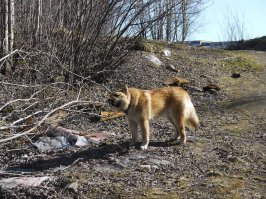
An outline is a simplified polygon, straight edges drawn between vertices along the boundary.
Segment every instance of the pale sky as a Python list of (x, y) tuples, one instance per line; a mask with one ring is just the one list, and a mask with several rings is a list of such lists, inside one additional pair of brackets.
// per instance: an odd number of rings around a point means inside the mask
[(227, 13), (231, 13), (231, 15), (238, 16), (239, 20), (244, 21), (245, 26), (244, 30), (245, 30), (246, 39), (258, 37), (262, 36), (266, 36), (266, 0), (209, 0), (208, 7), (206, 10), (204, 10), (199, 19), (201, 26), (196, 32), (189, 36), (188, 40), (200, 40), (217, 41), (221, 41), (226, 40), (225, 36), (223, 31), (222, 31), (225, 26), (225, 17)]

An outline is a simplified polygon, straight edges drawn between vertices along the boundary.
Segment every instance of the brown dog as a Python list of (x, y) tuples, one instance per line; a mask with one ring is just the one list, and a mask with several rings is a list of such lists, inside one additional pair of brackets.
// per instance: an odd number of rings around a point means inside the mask
[(127, 85), (125, 88), (116, 92), (112, 93), (109, 99), (110, 104), (118, 111), (122, 111), (126, 113), (128, 117), (131, 131), (132, 135), (132, 141), (135, 142), (136, 141), (138, 128), (140, 126), (142, 133), (142, 142), (141, 149), (143, 150), (147, 149), (149, 142), (149, 120), (154, 118), (165, 117), (170, 121), (175, 128), (175, 137), (173, 138), (177, 140), (180, 135), (180, 143), (186, 143), (186, 139), (185, 126), (197, 128), (199, 124), (199, 120), (196, 113), (195, 109), (187, 92), (181, 88), (177, 87), (168, 87), (151, 90), (142, 90), (134, 88), (127, 88)]

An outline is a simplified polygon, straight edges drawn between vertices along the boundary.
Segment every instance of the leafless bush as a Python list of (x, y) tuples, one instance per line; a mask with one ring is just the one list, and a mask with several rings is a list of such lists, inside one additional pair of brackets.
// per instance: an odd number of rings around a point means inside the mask
[[(24, 135), (37, 130), (41, 126), (45, 126), (46, 120), (61, 109), (74, 114), (83, 112), (79, 110), (90, 109), (85, 114), (97, 115), (96, 104), (103, 100), (105, 94), (109, 92), (108, 88), (103, 84), (110, 74), (114, 73), (117, 69), (130, 55), (131, 51), (142, 38), (151, 38), (173, 40), (177, 40), (177, 28), (183, 23), (179, 21), (180, 12), (186, 12), (185, 17), (189, 16), (189, 9), (179, 10), (181, 3), (187, 3), (191, 1), (181, 0), (177, 1), (145, 0), (106, 0), (99, 1), (91, 0), (83, 0), (79, 1), (71, 0), (36, 1), (30, 0), (0, 0), (1, 4), (0, 25), (1, 44), (0, 49), (0, 90), (0, 127), (5, 130), (10, 130), (15, 133), (23, 131), (20, 135)], [(200, 4), (203, 0), (192, 1)], [(170, 33), (175, 29), (175, 34)]]

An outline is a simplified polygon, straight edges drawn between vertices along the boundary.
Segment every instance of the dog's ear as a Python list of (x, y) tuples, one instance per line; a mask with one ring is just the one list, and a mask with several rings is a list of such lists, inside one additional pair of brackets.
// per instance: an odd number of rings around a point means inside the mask
[(128, 88), (127, 83), (124, 87), (123, 89), (122, 87), (122, 92), (124, 93), (128, 93)]

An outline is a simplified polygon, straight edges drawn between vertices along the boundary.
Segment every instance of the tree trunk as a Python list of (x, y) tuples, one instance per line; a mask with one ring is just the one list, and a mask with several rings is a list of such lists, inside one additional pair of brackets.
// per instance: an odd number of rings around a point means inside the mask
[(5, 30), (4, 32), (5, 28), (5, 13), (4, 0), (0, 0), (0, 6), (1, 4), (0, 9), (0, 28), (1, 26), (0, 31), (0, 57), (3, 57), (4, 53), (4, 46)]
[(40, 20), (42, 13), (42, 0), (38, 0), (37, 9), (37, 15), (36, 26), (35, 41), (35, 42), (39, 43), (38, 42), (40, 39), (41, 31), (41, 27)]
[(9, 31), (10, 37), (9, 46), (9, 50), (10, 52), (13, 51), (14, 41), (14, 33), (15, 17), (15, 13), (14, 0), (10, 0), (10, 22), (9, 29), (10, 27)]
[(187, 1), (189, 0), (182, 0), (182, 42), (184, 45), (187, 34), (187, 12), (186, 14), (187, 10)]
[(4, 48), (4, 54), (7, 54), (9, 51), (9, 0), (5, 0), (5, 23), (4, 27), (5, 31)]
[(171, 39), (171, 32), (172, 16), (172, 10), (170, 9), (172, 5), (171, 5), (169, 0), (167, 0), (166, 3), (167, 16), (166, 19), (166, 41), (170, 41)]

